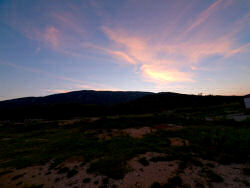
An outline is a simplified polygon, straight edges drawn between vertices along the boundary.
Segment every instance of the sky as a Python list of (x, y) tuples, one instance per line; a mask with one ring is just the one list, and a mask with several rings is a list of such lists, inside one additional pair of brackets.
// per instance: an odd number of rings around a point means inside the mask
[(0, 0), (0, 100), (31, 96), (40, 96), (77, 90), (92, 90), (174, 92), (190, 94), (237, 95), (250, 94), (250, 0), (72, 0)]

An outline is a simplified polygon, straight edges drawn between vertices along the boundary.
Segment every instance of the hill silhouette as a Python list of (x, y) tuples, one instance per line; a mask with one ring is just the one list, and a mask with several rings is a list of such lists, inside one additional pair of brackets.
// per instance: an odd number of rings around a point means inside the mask
[(146, 92), (102, 91), (85, 90), (81, 91), (77, 91), (66, 93), (56, 94), (43, 97), (29, 97), (10, 100), (0, 102), (0, 119), (14, 119), (41, 118), (57, 119), (58, 118), (69, 118), (81, 116), (94, 116), (109, 115), (139, 113), (152, 113), (179, 108), (196, 108), (219, 105), (234, 103), (239, 103), (243, 105), (243, 96), (211, 96), (191, 95), (167, 92), (156, 93)]
[(101, 91), (87, 90), (84, 90), (80, 91), (71, 91), (73, 92), (55, 94), (42, 97), (27, 97), (14, 99), (10, 100), (0, 101), (0, 108), (8, 108), (25, 107), (31, 105), (45, 105), (66, 104), (70, 104), (74, 103), (83, 104), (106, 105), (111, 105), (130, 101), (144, 96), (154, 94), (150, 92), (148, 92), (126, 91)]

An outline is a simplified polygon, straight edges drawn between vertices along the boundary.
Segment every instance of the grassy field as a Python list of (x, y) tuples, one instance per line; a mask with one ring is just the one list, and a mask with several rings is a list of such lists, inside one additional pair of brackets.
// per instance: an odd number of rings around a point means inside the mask
[[(9, 173), (15, 169), (19, 169), (36, 165), (44, 165), (49, 163), (48, 173), (55, 168), (60, 173), (66, 173), (69, 178), (78, 173), (76, 169), (62, 169), (58, 166), (69, 158), (76, 157), (81, 157), (83, 165), (89, 163), (87, 172), (92, 173), (101, 174), (113, 179), (121, 179), (129, 172), (133, 170), (127, 164), (128, 161), (137, 156), (149, 152), (158, 152), (163, 156), (150, 159), (151, 162), (181, 160), (179, 168), (180, 172), (190, 164), (197, 166), (202, 165), (200, 159), (215, 161), (221, 164), (226, 165), (233, 163), (238, 163), (245, 164), (249, 163), (250, 149), (250, 134), (249, 119), (242, 122), (237, 122), (223, 118), (226, 110), (230, 111), (231, 106), (228, 106), (223, 110), (217, 107), (209, 109), (178, 109), (173, 111), (154, 114), (101, 117), (93, 121), (89, 118), (83, 118), (76, 121), (65, 121), (62, 126), (59, 120), (55, 121), (36, 120), (23, 122), (2, 122), (0, 129), (0, 176)], [(160, 124), (177, 124), (184, 128), (173, 131), (165, 131), (161, 130), (153, 131), (139, 139), (126, 134), (120, 134), (112, 136), (108, 139), (100, 139), (98, 135), (103, 134), (111, 135), (112, 129), (121, 130), (129, 128), (152, 127)], [(223, 181), (223, 179), (214, 172), (210, 170), (204, 170), (204, 173), (214, 181)], [(178, 146), (171, 146), (171, 138), (179, 138), (188, 141), (189, 144), (185, 144)], [(176, 184), (177, 186), (181, 183), (177, 176), (165, 183), (165, 188), (169, 184)], [(140, 158), (138, 161), (146, 167), (150, 162), (145, 158)], [(211, 117), (221, 116), (212, 121), (206, 121), (205, 118), (208, 114)], [(249, 169), (245, 168), (245, 173), (248, 173)], [(154, 187), (160, 186), (155, 182)]]

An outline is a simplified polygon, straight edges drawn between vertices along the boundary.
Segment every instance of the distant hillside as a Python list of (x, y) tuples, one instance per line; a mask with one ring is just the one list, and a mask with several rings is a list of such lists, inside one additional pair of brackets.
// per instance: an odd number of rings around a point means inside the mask
[(137, 113), (141, 113), (146, 112), (144, 113), (153, 112), (158, 112), (164, 110), (170, 110), (178, 108), (189, 108), (204, 107), (234, 103), (239, 103), (243, 105), (243, 97), (241, 96), (216, 96), (208, 95), (210, 96), (191, 95), (174, 93), (164, 92), (160, 92), (162, 93), (157, 93), (152, 95), (148, 95), (137, 99), (126, 103), (124, 104), (120, 104), (115, 107), (114, 108), (114, 112), (127, 113), (125, 112)]
[(65, 93), (55, 94), (47, 96), (41, 97), (28, 97), (9, 100), (4, 101), (0, 101), (0, 108), (7, 108), (26, 107), (32, 105), (46, 105), (67, 104), (74, 104), (103, 105), (112, 105), (127, 102), (148, 95), (153, 94), (149, 92), (138, 92), (130, 91), (126, 92), (120, 91), (99, 91), (87, 90), (83, 90), (81, 91), (76, 91)]
[(108, 113), (110, 106), (128, 102), (139, 98), (145, 96), (153, 94), (149, 92), (135, 92), (131, 91), (127, 92), (119, 91), (102, 91), (84, 90), (82, 91), (76, 91), (65, 93), (51, 95), (43, 97), (31, 97), (21, 98), (3, 101), (0, 101), (0, 120), (8, 120), (37, 118), (60, 119), (70, 118), (80, 116), (85, 116), (102, 115)]
[(208, 96), (190, 95), (166, 92), (164, 93), (136, 92), (125, 92), (119, 91), (115, 92), (111, 91), (91, 91), (86, 90), (82, 91), (78, 91), (60, 94), (51, 95), (43, 97), (31, 97), (9, 100), (0, 102), (0, 119), (3, 120), (26, 119), (33, 118), (64, 119), (82, 116), (99, 116), (106, 115), (129, 114), (137, 113), (135, 114), (160, 112), (166, 110), (170, 110), (178, 108), (192, 108), (213, 106), (225, 104), (236, 103), (243, 104), (243, 97), (239, 96)]

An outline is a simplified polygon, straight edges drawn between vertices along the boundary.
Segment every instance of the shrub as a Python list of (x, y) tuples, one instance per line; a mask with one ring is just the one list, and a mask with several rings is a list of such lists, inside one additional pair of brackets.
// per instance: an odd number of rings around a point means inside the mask
[(85, 180), (84, 178), (82, 182), (84, 183), (88, 183), (92, 180), (89, 178), (85, 178)]
[(141, 158), (137, 161), (144, 166), (148, 166), (149, 164), (148, 160), (144, 157)]

